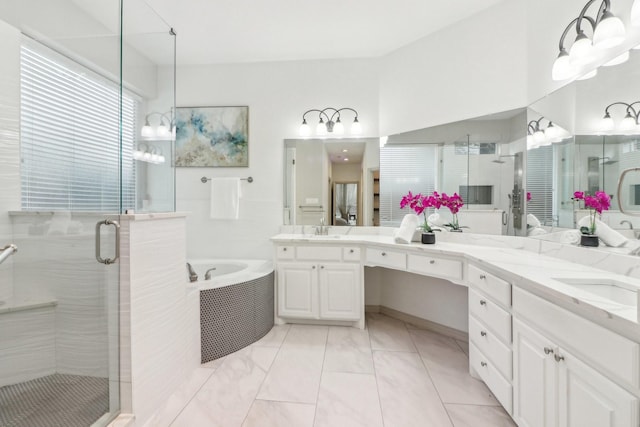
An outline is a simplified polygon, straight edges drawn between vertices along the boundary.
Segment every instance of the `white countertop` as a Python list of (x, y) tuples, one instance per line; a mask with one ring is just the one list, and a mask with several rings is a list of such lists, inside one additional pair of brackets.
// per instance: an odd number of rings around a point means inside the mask
[[(386, 234), (364, 235), (317, 236), (297, 234), (280, 234), (271, 238), (273, 242), (279, 244), (296, 243), (294, 244), (351, 245), (383, 247), (409, 252), (457, 257), (471, 262), (503, 277), (514, 285), (570, 310), (588, 319), (640, 342), (640, 331), (637, 309), (577, 288), (557, 280), (556, 278), (616, 280), (630, 289), (640, 290), (640, 279), (590, 266), (588, 259), (581, 259), (584, 263), (571, 262), (571, 258), (576, 256), (575, 248), (567, 248), (568, 256), (564, 259), (560, 255), (564, 248), (554, 246), (549, 255), (543, 254), (549, 247), (531, 239), (524, 239), (516, 237), (480, 235), (468, 233), (464, 236), (452, 236), (448, 233), (438, 234), (436, 245), (424, 245), (420, 243), (402, 244), (395, 243), (393, 237)], [(593, 258), (593, 265), (602, 262), (601, 253), (580, 248), (579, 256), (586, 258)], [(628, 257), (626, 261), (634, 263), (636, 257)], [(609, 259), (611, 265), (617, 261)]]

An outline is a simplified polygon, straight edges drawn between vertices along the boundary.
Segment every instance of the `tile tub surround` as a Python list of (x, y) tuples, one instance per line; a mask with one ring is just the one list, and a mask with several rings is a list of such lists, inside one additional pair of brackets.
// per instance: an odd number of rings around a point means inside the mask
[[(272, 237), (273, 244), (318, 245), (359, 245), (363, 250), (370, 247), (419, 254), (461, 259), (466, 263), (473, 263), (493, 272), (516, 286), (528, 291), (635, 341), (640, 343), (640, 331), (637, 311), (577, 289), (553, 279), (563, 277), (614, 279), (640, 289), (640, 281), (633, 273), (640, 269), (640, 257), (615, 254), (604, 251), (595, 251), (590, 248), (581, 248), (520, 237), (481, 235), (470, 233), (442, 233), (435, 245), (423, 245), (419, 243), (395, 244), (392, 235), (393, 229), (372, 230), (374, 234), (363, 234), (373, 229), (369, 227), (345, 228), (340, 238), (294, 234), (280, 234)], [(549, 255), (544, 252), (548, 249), (547, 243), (557, 249)], [(365, 266), (374, 266), (368, 262)], [(576, 263), (577, 258), (583, 263)]]
[[(367, 329), (332, 326), (284, 325), (275, 327), (261, 340), (244, 349), (209, 364), (202, 365), (167, 402), (145, 426), (150, 427), (172, 426), (283, 427), (427, 425), (437, 427), (506, 427), (515, 425), (481, 382), (470, 377), (464, 362), (467, 356), (455, 340), (415, 328), (383, 315), (372, 314), (367, 317)], [(290, 353), (305, 353), (314, 362), (295, 368), (311, 381), (291, 382), (292, 371), (281, 368), (288, 363)], [(387, 337), (386, 330), (404, 331), (409, 340), (402, 350), (386, 338), (379, 338), (374, 350), (370, 336)], [(450, 373), (446, 386), (451, 390), (460, 392), (457, 398), (442, 398), (443, 385), (434, 380), (432, 373), (438, 370)], [(288, 384), (290, 391), (285, 397), (275, 384)]]

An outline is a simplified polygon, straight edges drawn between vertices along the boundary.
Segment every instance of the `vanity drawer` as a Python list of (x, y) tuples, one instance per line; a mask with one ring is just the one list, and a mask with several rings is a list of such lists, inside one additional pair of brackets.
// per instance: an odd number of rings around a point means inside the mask
[(469, 361), (470, 365), (478, 374), (505, 409), (509, 414), (513, 414), (513, 398), (512, 385), (506, 379), (501, 376), (499, 372), (488, 358), (471, 342), (469, 346)]
[(473, 316), (469, 316), (469, 335), (470, 339), (484, 355), (485, 354), (495, 367), (508, 380), (512, 380), (512, 350), (503, 344), (493, 332), (485, 325)]
[(348, 261), (360, 261), (360, 254), (361, 256), (360, 248), (356, 247), (344, 247), (343, 250), (343, 260)]
[(295, 254), (294, 247), (292, 246), (277, 246), (276, 249), (276, 256), (278, 259), (285, 260), (289, 260), (294, 259)]
[(428, 275), (449, 278), (456, 280), (462, 280), (462, 263), (461, 261), (431, 256), (409, 254), (407, 259), (408, 271)]
[(469, 283), (480, 289), (485, 293), (506, 307), (511, 307), (511, 284), (504, 280), (469, 263), (468, 268), (468, 279)]
[(603, 371), (612, 373), (624, 381), (636, 387), (640, 386), (640, 376), (639, 372), (640, 364), (640, 345), (622, 336), (528, 292), (515, 288), (514, 293), (513, 308), (514, 316), (525, 318), (532, 324), (557, 340), (560, 346), (565, 346), (577, 356), (592, 365), (599, 365)]
[(469, 309), (472, 314), (488, 327), (506, 343), (512, 343), (512, 321), (511, 314), (500, 307), (490, 299), (481, 295), (473, 289), (469, 289)]
[(338, 261), (341, 259), (341, 247), (310, 246), (299, 246), (296, 250), (296, 258), (299, 260), (315, 260)]
[(402, 270), (406, 270), (406, 254), (402, 252), (398, 252), (390, 251), (385, 249), (367, 248), (366, 251), (366, 259), (367, 263), (376, 266), (387, 267)]

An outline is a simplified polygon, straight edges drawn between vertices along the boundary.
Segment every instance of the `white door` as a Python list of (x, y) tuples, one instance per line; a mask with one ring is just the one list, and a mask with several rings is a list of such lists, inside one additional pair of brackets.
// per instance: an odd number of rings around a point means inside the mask
[(514, 360), (514, 419), (520, 427), (551, 427), (557, 424), (556, 414), (557, 386), (557, 364), (553, 358), (555, 350), (552, 343), (543, 336), (516, 319), (514, 319), (513, 334)]
[(282, 317), (305, 318), (318, 318), (317, 287), (317, 265), (310, 263), (280, 263), (277, 269), (278, 275), (277, 279), (278, 283), (278, 316)]
[(326, 263), (320, 264), (319, 277), (320, 303), (320, 316), (323, 319), (340, 320), (359, 320), (361, 315), (360, 268), (360, 264), (338, 264)]
[(559, 369), (559, 416), (560, 426), (573, 427), (634, 427), (639, 425), (638, 408), (638, 399), (621, 388), (594, 370), (566, 351), (561, 350), (560, 355), (562, 359), (558, 361)]

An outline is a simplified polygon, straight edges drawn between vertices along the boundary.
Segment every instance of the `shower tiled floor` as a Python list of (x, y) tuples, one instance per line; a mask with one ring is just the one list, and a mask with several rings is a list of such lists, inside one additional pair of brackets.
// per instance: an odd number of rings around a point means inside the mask
[(22, 383), (0, 387), (0, 427), (86, 427), (92, 424), (107, 412), (109, 400), (108, 391), (108, 379), (73, 375), (54, 374)]
[(179, 427), (250, 427), (362, 426), (495, 427), (515, 425), (483, 383), (468, 375), (467, 344), (429, 331), (417, 329), (401, 321), (379, 314), (367, 314), (367, 330), (339, 327), (293, 325), (277, 326), (259, 342), (219, 360), (203, 365), (146, 425), (150, 427), (168, 426)]

